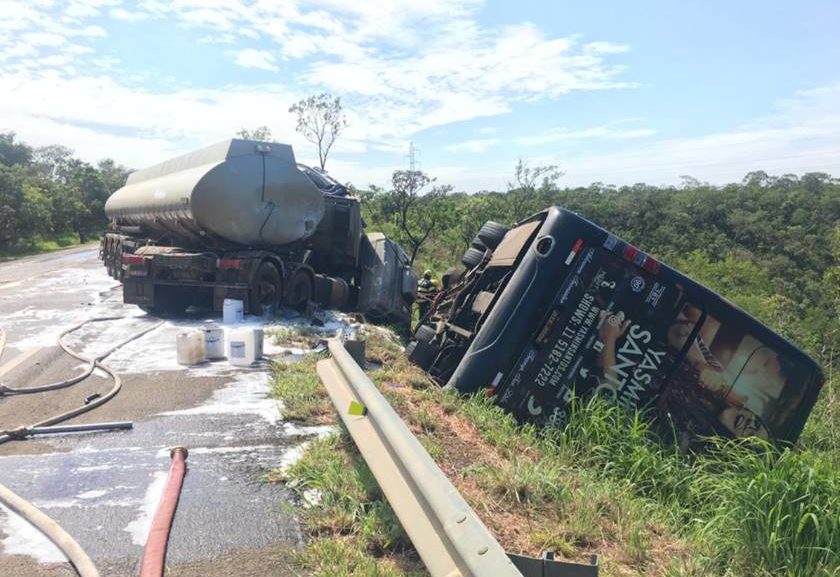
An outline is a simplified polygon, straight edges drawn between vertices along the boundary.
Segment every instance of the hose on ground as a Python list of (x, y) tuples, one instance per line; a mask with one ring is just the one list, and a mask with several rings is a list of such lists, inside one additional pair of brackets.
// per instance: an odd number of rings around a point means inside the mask
[[(119, 343), (93, 359), (88, 359), (79, 355), (67, 346), (63, 341), (64, 337), (89, 323), (115, 320), (119, 320), (124, 317), (100, 317), (84, 321), (62, 332), (58, 338), (58, 344), (66, 353), (89, 364), (84, 371), (73, 377), (53, 383), (31, 387), (21, 388), (15, 388), (0, 384), (0, 396), (7, 395), (15, 395), (39, 393), (66, 388), (84, 380), (90, 376), (95, 370), (97, 361), (101, 361), (118, 349), (160, 325), (159, 323), (136, 335)], [(0, 346), (0, 355), (3, 350)]]
[(59, 339), (59, 344), (63, 350), (73, 357), (84, 362), (91, 363), (90, 369), (86, 376), (92, 373), (95, 368), (99, 368), (107, 373), (114, 381), (112, 388), (104, 395), (84, 405), (30, 425), (7, 431), (0, 431), (0, 444), (13, 440), (20, 440), (29, 436), (29, 430), (33, 428), (49, 426), (78, 416), (106, 403), (118, 393), (122, 385), (119, 375), (100, 361), (119, 348), (155, 329), (161, 325), (163, 320), (133, 335), (94, 359), (90, 359), (71, 349), (63, 343), (62, 338), (67, 334), (78, 329), (88, 323), (118, 319), (122, 317), (100, 317), (85, 321), (63, 332)]
[(172, 523), (179, 498), (186, 470), (187, 449), (183, 447), (175, 447), (170, 451), (171, 463), (164, 491), (158, 504), (144, 549), (139, 577), (163, 577), (165, 564), (166, 551)]
[(29, 523), (50, 539), (64, 554), (70, 562), (80, 577), (99, 577), (99, 572), (91, 560), (74, 539), (59, 526), (56, 522), (33, 505), (17, 495), (0, 483), (0, 502)]

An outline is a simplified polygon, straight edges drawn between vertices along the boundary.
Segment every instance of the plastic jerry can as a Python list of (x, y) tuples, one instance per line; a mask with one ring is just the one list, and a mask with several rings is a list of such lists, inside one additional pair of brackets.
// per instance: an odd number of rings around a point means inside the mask
[(206, 358), (210, 360), (224, 359), (225, 353), (224, 329), (214, 324), (209, 324), (201, 328), (204, 336)]
[(248, 366), (254, 363), (257, 358), (257, 347), (256, 330), (252, 328), (238, 328), (230, 331), (227, 343), (227, 354), (228, 360), (232, 365), (243, 366)]
[(244, 318), (244, 304), (242, 300), (232, 299), (225, 298), (223, 302), (223, 320), (224, 324), (234, 324), (243, 322)]
[(176, 338), (177, 358), (177, 362), (182, 365), (195, 365), (206, 361), (205, 342), (203, 331), (191, 331), (178, 333)]

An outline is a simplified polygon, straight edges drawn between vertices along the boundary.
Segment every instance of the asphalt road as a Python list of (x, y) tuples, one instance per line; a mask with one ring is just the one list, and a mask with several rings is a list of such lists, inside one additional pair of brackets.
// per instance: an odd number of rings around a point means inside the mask
[[(301, 428), (282, 421), (277, 402), (268, 397), (269, 377), (266, 363), (247, 370), (219, 361), (185, 369), (175, 363), (175, 335), (186, 327), (196, 327), (207, 320), (204, 316), (186, 316), (172, 320), (112, 354), (105, 362), (122, 374), (123, 390), (110, 402), (70, 422), (135, 421), (131, 431), (50, 436), (0, 445), (0, 481), (57, 520), (93, 558), (104, 577), (137, 575), (144, 540), (169, 467), (169, 448), (178, 444), (189, 448), (188, 470), (168, 550), (168, 576), (300, 575), (290, 563), (291, 555), (304, 541), (289, 505), (291, 497), (282, 486), (260, 481), (267, 471), (293, 462), (305, 441), (325, 432), (324, 428)], [(89, 324), (66, 337), (67, 344), (87, 355), (97, 354), (158, 320), (122, 303), (120, 285), (107, 276), (93, 249), (85, 248), (0, 263), (0, 325), (7, 333), (7, 346), (0, 359), (0, 383), (21, 387), (56, 381), (82, 370), (83, 364), (62, 352), (55, 344), (60, 332), (91, 317), (120, 316), (120, 320)], [(0, 507), (0, 576), (30, 577), (75, 575), (58, 550), (17, 516)], [(112, 382), (99, 370), (91, 378), (66, 390), (0, 398), (0, 429), (28, 424), (81, 404), (87, 395), (109, 391)], [(301, 324), (303, 319), (290, 317), (270, 324)], [(295, 353), (281, 357), (293, 363)], [(249, 319), (263, 325), (265, 319)]]

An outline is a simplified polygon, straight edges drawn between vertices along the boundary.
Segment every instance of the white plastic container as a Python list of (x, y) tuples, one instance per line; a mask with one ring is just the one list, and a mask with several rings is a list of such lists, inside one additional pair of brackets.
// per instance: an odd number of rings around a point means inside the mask
[(190, 331), (186, 332), (178, 333), (176, 338), (177, 358), (177, 362), (182, 365), (195, 365), (206, 361), (206, 356), (204, 335), (202, 331)]
[(257, 333), (258, 329), (244, 327), (231, 330), (228, 334), (227, 347), (227, 354), (228, 360), (232, 365), (241, 366), (249, 366), (257, 360)]
[(223, 320), (224, 324), (234, 324), (244, 322), (244, 304), (242, 300), (232, 299), (224, 299), (223, 304)]
[(214, 324), (209, 324), (201, 328), (204, 336), (205, 350), (205, 355), (207, 360), (212, 360), (223, 359), (225, 356), (225, 348), (224, 329)]

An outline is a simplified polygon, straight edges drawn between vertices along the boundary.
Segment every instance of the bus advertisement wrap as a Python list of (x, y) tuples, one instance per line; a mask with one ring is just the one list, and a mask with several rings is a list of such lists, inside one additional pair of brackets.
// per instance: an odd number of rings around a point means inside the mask
[(765, 438), (783, 431), (801, 399), (809, 374), (737, 326), (722, 325), (715, 317), (702, 315), (700, 307), (686, 301), (682, 287), (661, 283), (654, 274), (604, 248), (587, 248), (575, 260), (571, 273), (557, 294), (545, 320), (497, 391), (497, 402), (524, 421), (561, 427), (567, 421), (569, 404), (573, 396), (601, 395), (629, 411), (653, 407), (660, 415), (668, 415), (678, 429), (694, 435), (760, 436)]

